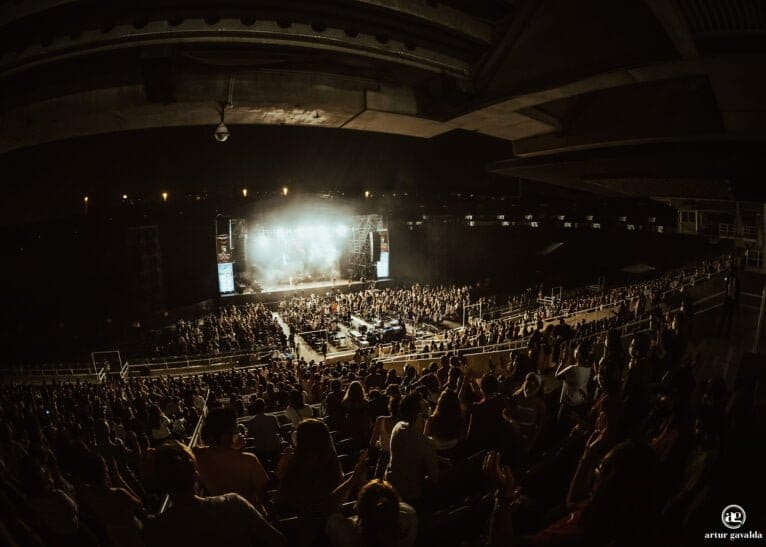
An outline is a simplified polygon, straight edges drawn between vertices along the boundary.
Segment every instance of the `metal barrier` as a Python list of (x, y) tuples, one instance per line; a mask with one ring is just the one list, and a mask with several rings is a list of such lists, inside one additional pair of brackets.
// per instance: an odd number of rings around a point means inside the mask
[(0, 369), (0, 377), (7, 379), (11, 379), (16, 378), (31, 381), (43, 380), (50, 381), (62, 380), (79, 381), (102, 381), (99, 377), (99, 371), (95, 371), (89, 366), (81, 366), (79, 367), (45, 368), (35, 367), (20, 367)]
[(261, 359), (273, 353), (273, 350), (263, 350), (260, 352), (244, 351), (221, 354), (217, 354), (195, 357), (181, 357), (133, 362), (129, 364), (127, 374), (131, 374), (135, 370), (140, 370), (147, 367), (152, 373), (161, 370), (170, 372), (181, 369), (186, 369), (192, 372), (196, 368), (202, 368), (217, 365), (221, 366), (234, 364), (239, 362), (242, 357), (250, 357), (255, 356), (256, 359)]
[(757, 239), (757, 227), (752, 225), (742, 225), (738, 231), (735, 224), (719, 223), (718, 228), (718, 232), (721, 237), (730, 237), (734, 238), (739, 237), (746, 239)]
[[(204, 399), (204, 405), (199, 419), (186, 446), (192, 450), (199, 440), (208, 409), (207, 405), (210, 392), (209, 388), (206, 392)], [(170, 505), (171, 502), (169, 494), (166, 494), (160, 507), (159, 512), (161, 514), (165, 512)]]

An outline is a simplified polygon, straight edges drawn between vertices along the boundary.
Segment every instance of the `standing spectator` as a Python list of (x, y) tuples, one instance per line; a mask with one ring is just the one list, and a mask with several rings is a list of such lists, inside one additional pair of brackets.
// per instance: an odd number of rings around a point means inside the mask
[(323, 406), (327, 424), (331, 429), (336, 430), (341, 428), (343, 421), (343, 414), (342, 403), (344, 395), (341, 389), (341, 383), (339, 379), (335, 379), (330, 382), (330, 389), (325, 398)]
[(295, 449), (287, 448), (279, 462), (276, 472), (279, 483), (277, 498), (278, 503), (296, 512), (300, 520), (301, 544), (311, 544), (321, 531), (325, 518), (332, 511), (333, 498), (332, 494), (341, 483), (343, 475), (339, 459), (327, 426), (321, 421), (314, 419), (308, 419), (300, 423), (295, 433)]
[(370, 452), (378, 455), (375, 477), (381, 477), (390, 459), (390, 448), (392, 431), (399, 420), (399, 412), (401, 399), (398, 393), (390, 396), (388, 402), (389, 416), (379, 416), (374, 423), (373, 432), (370, 441)]
[(353, 381), (348, 386), (341, 404), (343, 415), (343, 430), (346, 435), (354, 440), (360, 446), (365, 446), (370, 435), (370, 429), (371, 421), (367, 410), (368, 404), (367, 398), (362, 384), (358, 381)]
[(394, 428), (391, 434), (391, 449), (390, 460), (386, 473), (386, 480), (390, 482), (405, 501), (412, 504), (417, 508), (424, 505), (424, 484), (427, 476), (434, 482), (439, 482), (439, 466), (436, 451), (432, 443), (423, 433), (425, 419), (421, 397), (416, 394), (410, 394), (403, 398), (400, 407), (400, 421)]
[(253, 416), (245, 424), (249, 435), (252, 439), (251, 446), (260, 459), (272, 460), (276, 457), (281, 445), (280, 428), (278, 420), (275, 416), (265, 414), (266, 405), (264, 399), (258, 398), (253, 402)]
[(425, 424), (425, 428), (424, 432), (432, 441), (437, 451), (445, 451), (455, 448), (464, 435), (464, 421), (458, 396), (453, 390), (444, 390), (439, 397), (434, 411)]

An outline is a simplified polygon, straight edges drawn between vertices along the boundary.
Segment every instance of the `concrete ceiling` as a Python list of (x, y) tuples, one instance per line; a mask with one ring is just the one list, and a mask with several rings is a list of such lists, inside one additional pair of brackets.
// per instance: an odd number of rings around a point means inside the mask
[[(238, 124), (304, 125), (373, 131), (429, 138), (460, 128), (512, 141), (515, 157), (491, 167), (497, 172), (602, 192), (611, 190), (593, 180), (637, 180), (625, 167), (634, 147), (656, 152), (651, 174), (665, 181), (686, 168), (656, 160), (677, 143), (760, 142), (766, 134), (766, 0), (585, 0), (578, 2), (543, 0), (431, 1), (427, 0), (237, 1), (220, 4), (212, 0), (158, 0), (145, 10), (126, 0), (115, 0), (97, 9), (82, 0), (27, 0), (0, 4), (0, 152), (73, 137), (146, 128), (193, 125), (215, 126), (223, 113), (235, 136)], [(588, 151), (591, 168), (560, 168), (560, 159)]]

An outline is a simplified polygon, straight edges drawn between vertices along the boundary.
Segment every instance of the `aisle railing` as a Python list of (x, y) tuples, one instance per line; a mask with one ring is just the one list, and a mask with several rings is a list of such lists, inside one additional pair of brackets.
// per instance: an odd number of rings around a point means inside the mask
[[(194, 448), (199, 440), (204, 422), (207, 415), (208, 407), (207, 405), (210, 392), (209, 388), (206, 392), (204, 399), (204, 405), (201, 414), (186, 446), (190, 449)], [(159, 509), (160, 514), (164, 513), (171, 504), (170, 494), (166, 494)]]

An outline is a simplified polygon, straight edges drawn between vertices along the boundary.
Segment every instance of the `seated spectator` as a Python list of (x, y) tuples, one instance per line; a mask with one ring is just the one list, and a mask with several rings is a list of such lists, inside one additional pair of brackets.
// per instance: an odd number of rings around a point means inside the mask
[(142, 509), (142, 504), (133, 494), (122, 488), (115, 488), (111, 487), (107, 465), (102, 456), (89, 451), (86, 456), (78, 465), (80, 482), (77, 486), (77, 496), (85, 510), (95, 516), (106, 537), (102, 539), (115, 547), (139, 547), (143, 545), (143, 541), (141, 533), (142, 524), (138, 517)]
[(400, 405), (400, 420), (396, 425), (391, 434), (391, 449), (390, 459), (386, 473), (386, 480), (391, 483), (404, 500), (417, 506), (423, 501), (424, 491), (424, 484), (427, 476), (434, 482), (438, 482), (439, 478), (438, 456), (432, 443), (423, 433), (425, 419), (421, 396), (415, 394), (411, 394), (404, 397)]
[(209, 547), (213, 545), (223, 545), (230, 547), (265, 545), (276, 547), (285, 547), (287, 543), (283, 535), (272, 526), (267, 521), (247, 500), (235, 493), (202, 498), (195, 494), (196, 461), (194, 455), (188, 448), (177, 442), (169, 442), (159, 448), (156, 455), (157, 475), (163, 489), (171, 495), (172, 503), (169, 509), (155, 520), (147, 522), (144, 535), (146, 543), (149, 547), (155, 546), (182, 545), (186, 547)]
[(202, 440), (207, 446), (194, 448), (194, 452), (201, 481), (208, 493), (214, 496), (233, 492), (239, 494), (256, 507), (266, 500), (266, 491), (269, 478), (256, 455), (239, 451), (244, 445), (244, 438), (237, 434), (236, 416), (232, 407), (212, 408), (207, 417), (202, 432)]
[(600, 460), (596, 476), (582, 502), (569, 506), (571, 512), (535, 533), (520, 537), (517, 531), (519, 523), (513, 515), (525, 495), (510, 467), (501, 465), (499, 454), (490, 454), (485, 458), (484, 469), (487, 474), (498, 486), (498, 495), (492, 519), (491, 545), (640, 545), (645, 543), (650, 516), (652, 452), (646, 447), (627, 440), (617, 445)]
[(289, 403), (286, 409), (285, 413), (287, 417), (291, 421), (293, 428), (297, 428), (300, 423), (305, 419), (313, 417), (313, 411), (311, 407), (305, 404), (304, 400), (304, 396), (302, 392), (294, 389), (289, 393)]
[(251, 439), (249, 447), (261, 458), (272, 458), (280, 450), (282, 439), (280, 435), (280, 428), (278, 420), (275, 415), (265, 415), (266, 404), (263, 399), (257, 398), (252, 405), (252, 411), (253, 415), (245, 424), (248, 434)]
[(159, 443), (171, 437), (171, 432), (170, 428), (171, 424), (171, 420), (163, 413), (159, 406), (155, 404), (150, 407), (150, 423), (152, 439), (155, 443)]
[(28, 456), (20, 462), (20, 479), (27, 495), (27, 503), (34, 517), (39, 523), (39, 530), (45, 543), (51, 545), (97, 545), (97, 540), (90, 532), (81, 525), (78, 505), (72, 497), (63, 490), (57, 486), (50, 469), (34, 456)]
[(418, 530), (418, 521), (416, 512), (412, 507), (401, 501), (391, 484), (380, 480), (373, 480), (366, 484), (359, 493), (355, 508), (357, 515), (345, 519), (340, 512), (335, 513), (329, 517), (325, 527), (325, 533), (334, 547), (409, 547), (415, 544)]

